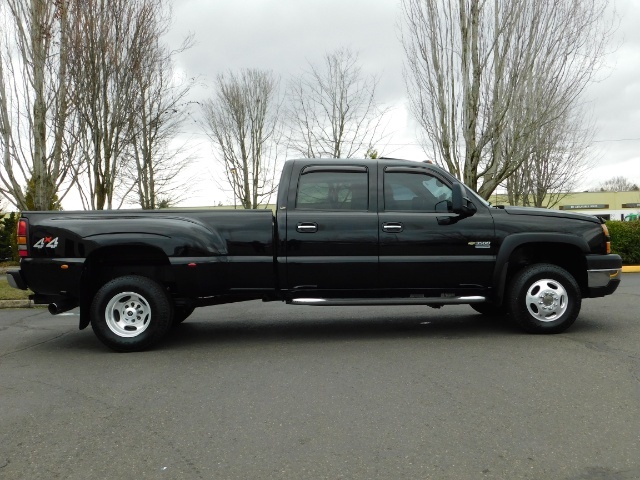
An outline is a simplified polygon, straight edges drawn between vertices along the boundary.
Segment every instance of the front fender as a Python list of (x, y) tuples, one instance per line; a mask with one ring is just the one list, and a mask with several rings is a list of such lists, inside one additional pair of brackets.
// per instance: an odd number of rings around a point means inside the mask
[(531, 232), (533, 233), (522, 233), (512, 234), (505, 238), (501, 245), (496, 258), (496, 262), (493, 277), (493, 283), (496, 287), (495, 298), (497, 304), (501, 304), (504, 297), (504, 293), (506, 286), (509, 262), (515, 250), (523, 246), (530, 245), (553, 245), (557, 246), (561, 245), (574, 247), (578, 249), (585, 255), (591, 251), (587, 241), (584, 238), (573, 235), (558, 233), (545, 232), (539, 233)]

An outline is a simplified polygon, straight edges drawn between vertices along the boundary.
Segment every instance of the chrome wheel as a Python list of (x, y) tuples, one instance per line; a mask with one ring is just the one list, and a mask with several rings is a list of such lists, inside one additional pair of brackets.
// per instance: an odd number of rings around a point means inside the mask
[(528, 332), (550, 334), (563, 332), (573, 324), (578, 316), (581, 306), (581, 292), (580, 287), (574, 277), (566, 270), (556, 265), (540, 263), (525, 266), (513, 276), (506, 300), (510, 315), (514, 322)]
[(108, 303), (105, 310), (105, 320), (108, 327), (112, 332), (120, 337), (129, 338), (138, 336), (148, 328), (151, 322), (151, 309), (147, 300), (140, 294), (133, 292), (123, 292), (114, 296)]
[(115, 278), (107, 282), (96, 292), (91, 305), (91, 326), (97, 337), (107, 346), (117, 351), (125, 352), (140, 351), (150, 347), (162, 339), (169, 330), (172, 322), (173, 312), (171, 301), (164, 287), (153, 279), (138, 275), (128, 275)]
[(554, 321), (563, 315), (567, 309), (568, 301), (568, 296), (566, 291), (562, 284), (555, 280), (549, 279), (541, 279), (532, 284), (529, 288), (526, 294), (526, 302), (527, 308), (530, 314), (537, 319), (543, 322), (550, 322)]

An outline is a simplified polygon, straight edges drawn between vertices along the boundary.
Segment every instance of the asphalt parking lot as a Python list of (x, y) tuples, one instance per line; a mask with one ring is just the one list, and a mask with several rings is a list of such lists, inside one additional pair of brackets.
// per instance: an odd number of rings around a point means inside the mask
[(479, 316), (467, 305), (436, 310), (424, 307), (296, 307), (275, 303), (252, 302), (200, 309), (153, 351), (130, 354), (113, 353), (100, 344), (90, 329), (78, 332), (75, 314), (52, 317), (44, 309), (0, 310), (0, 479), (203, 478), (236, 479), (393, 479), (639, 479), (640, 469), (640, 274), (624, 274), (622, 287), (612, 297), (585, 300), (580, 318), (568, 332), (553, 336), (528, 336), (504, 322)]

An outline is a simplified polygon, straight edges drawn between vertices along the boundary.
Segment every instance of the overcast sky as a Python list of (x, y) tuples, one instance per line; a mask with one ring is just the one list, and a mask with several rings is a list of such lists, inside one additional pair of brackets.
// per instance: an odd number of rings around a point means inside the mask
[[(378, 101), (392, 107), (394, 112), (389, 143), (384, 149), (385, 155), (416, 160), (427, 158), (417, 143), (419, 136), (415, 122), (407, 111), (407, 100), (402, 71), (404, 54), (399, 39), (400, 11), (398, 0), (173, 0), (173, 25), (166, 42), (175, 47), (189, 33), (194, 34), (196, 44), (178, 57), (178, 68), (186, 75), (199, 77), (202, 85), (193, 92), (197, 100), (213, 94), (212, 85), (217, 73), (244, 68), (270, 69), (280, 76), (284, 85), (290, 76), (299, 73), (310, 62), (318, 63), (325, 53), (341, 47), (348, 47), (358, 52), (364, 72), (379, 74)], [(607, 59), (608, 69), (600, 82), (594, 85), (586, 92), (597, 128), (595, 147), (599, 161), (581, 187), (587, 188), (614, 176), (621, 175), (640, 185), (640, 28), (640, 0), (616, 0), (620, 24), (610, 46), (615, 50)], [(220, 201), (227, 202), (231, 199), (222, 192), (216, 193), (217, 187), (211, 177), (215, 176), (211, 146), (196, 129), (188, 141), (199, 158), (199, 193), (184, 203), (190, 205), (211, 205)]]

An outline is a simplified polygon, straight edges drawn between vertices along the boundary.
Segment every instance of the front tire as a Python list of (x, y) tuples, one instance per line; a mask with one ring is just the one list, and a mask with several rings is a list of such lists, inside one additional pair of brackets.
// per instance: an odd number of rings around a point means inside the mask
[(166, 334), (172, 323), (172, 305), (166, 293), (158, 283), (146, 277), (131, 275), (116, 278), (108, 282), (99, 289), (93, 300), (91, 307), (91, 325), (97, 337), (107, 346), (117, 351), (126, 352), (139, 351), (148, 348), (157, 342)]
[(579, 286), (571, 274), (558, 266), (550, 264), (535, 264), (524, 268), (515, 275), (507, 302), (509, 313), (516, 323), (527, 332), (548, 334), (559, 333), (570, 327), (575, 321), (580, 311), (581, 305), (581, 294)]

